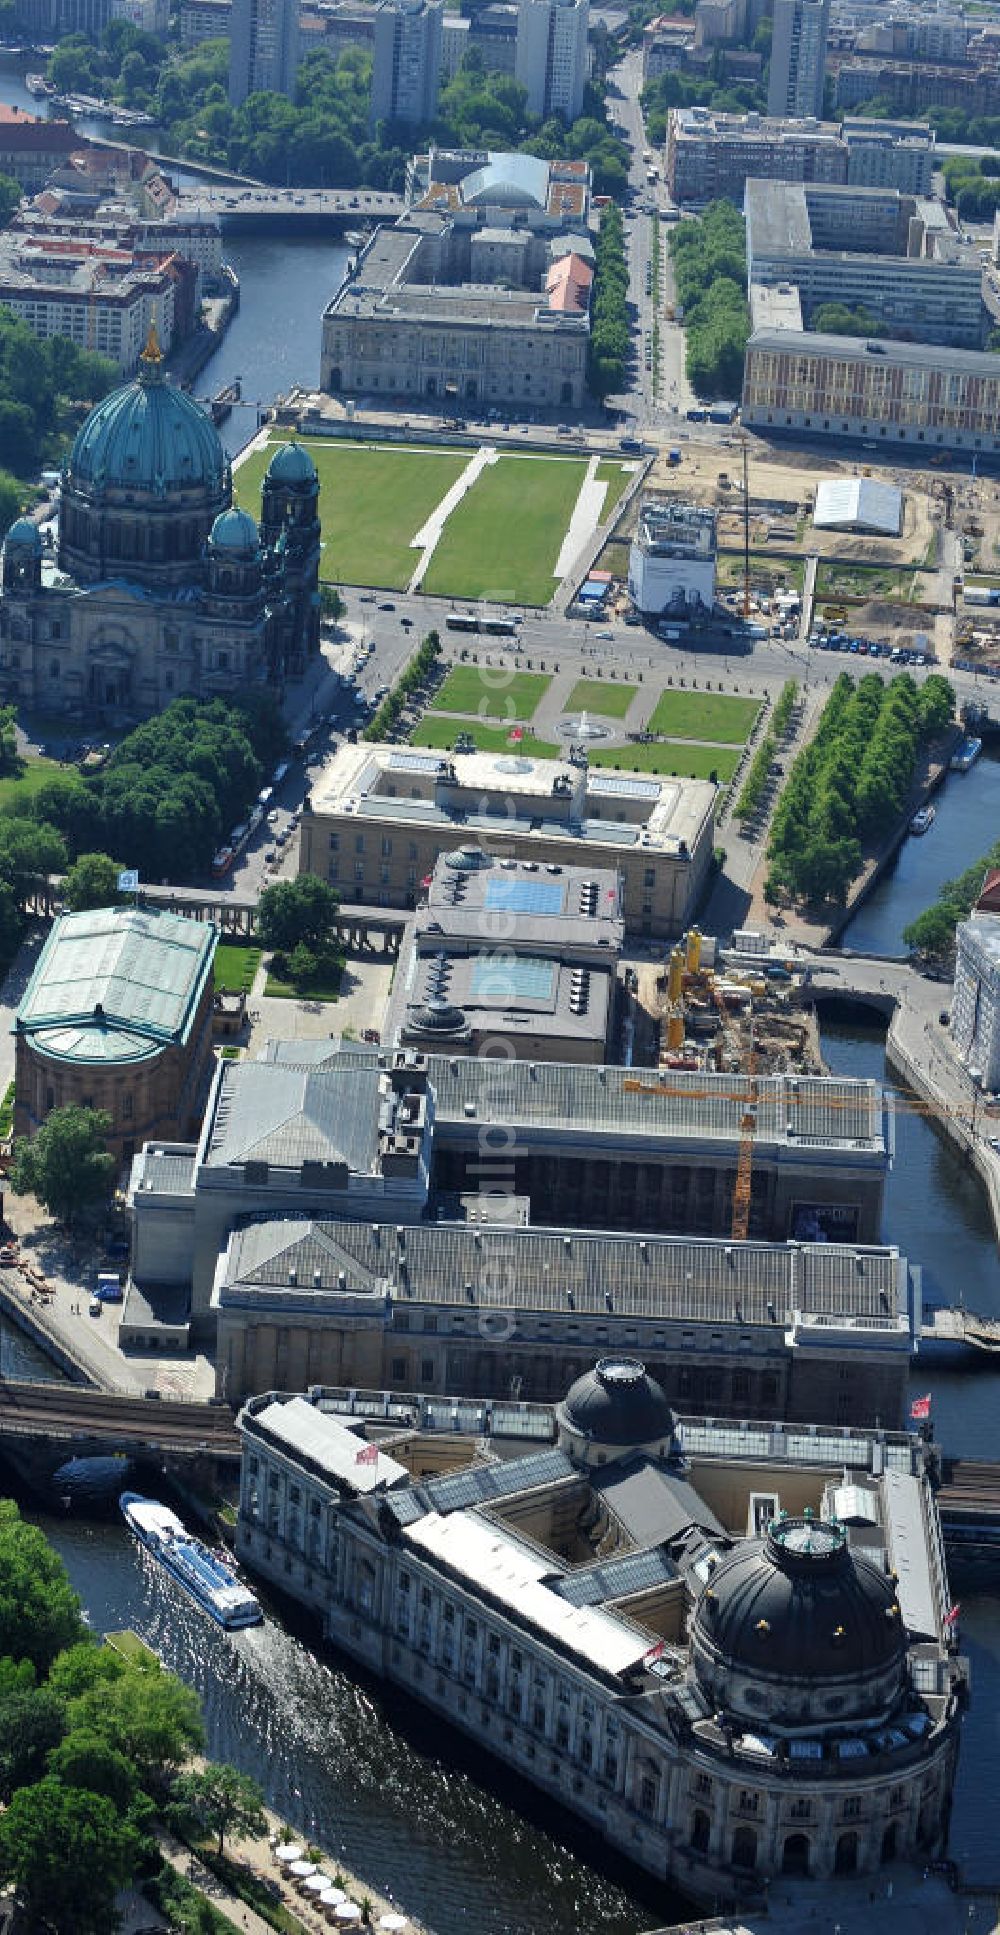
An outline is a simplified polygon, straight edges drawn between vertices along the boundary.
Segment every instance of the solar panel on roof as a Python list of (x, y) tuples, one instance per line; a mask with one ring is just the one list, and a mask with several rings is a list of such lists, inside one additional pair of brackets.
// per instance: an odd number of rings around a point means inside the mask
[(658, 781), (597, 773), (588, 774), (587, 789), (589, 794), (649, 800), (654, 801), (659, 798), (662, 789)]
[(657, 1548), (580, 1569), (557, 1582), (552, 1588), (570, 1603), (578, 1605), (598, 1604), (649, 1589), (678, 1577), (677, 1569), (667, 1555)]
[(436, 773), (442, 763), (440, 754), (430, 754), (401, 750), (395, 750), (390, 753), (386, 763), (390, 770), (417, 773)]
[(523, 879), (496, 876), (486, 882), (485, 907), (490, 910), (548, 915), (562, 912), (565, 889), (562, 881)]
[(565, 1453), (550, 1449), (534, 1455), (494, 1465), (478, 1465), (463, 1471), (427, 1481), (424, 1489), (433, 1509), (442, 1514), (506, 1496), (510, 1496), (538, 1485), (555, 1482), (572, 1474), (573, 1469)]
[(551, 961), (538, 957), (487, 954), (477, 958), (472, 969), (471, 983), (473, 995), (482, 1000), (506, 1003), (520, 1000), (545, 1002), (552, 999), (556, 969)]

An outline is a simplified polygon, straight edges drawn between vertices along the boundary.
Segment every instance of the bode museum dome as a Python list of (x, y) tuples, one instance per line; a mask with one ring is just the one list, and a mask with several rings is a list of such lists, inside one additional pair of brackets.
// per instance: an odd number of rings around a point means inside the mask
[(264, 478), (260, 527), (245, 511), (233, 509), (230, 464), (212, 421), (191, 397), (166, 379), (155, 331), (151, 330), (136, 378), (113, 391), (92, 410), (76, 436), (62, 475), (57, 550), (47, 552), (31, 520), (19, 519), (6, 536), (0, 570), (0, 699), (75, 717), (95, 717), (118, 723), (159, 711), (181, 696), (208, 698), (241, 693), (300, 671), (318, 644), (319, 485), (312, 459), (300, 445), (278, 446)]

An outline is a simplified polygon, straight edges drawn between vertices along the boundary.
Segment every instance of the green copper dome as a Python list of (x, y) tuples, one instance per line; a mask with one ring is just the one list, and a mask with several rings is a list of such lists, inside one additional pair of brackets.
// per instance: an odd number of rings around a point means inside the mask
[(210, 535), (210, 542), (215, 549), (233, 553), (245, 558), (255, 556), (259, 549), (259, 535), (256, 523), (252, 516), (244, 510), (234, 507), (223, 512), (214, 520)]
[(281, 446), (270, 461), (267, 474), (269, 480), (283, 487), (301, 488), (315, 486), (317, 479), (315, 466), (307, 450), (299, 443), (291, 442)]
[(43, 547), (40, 533), (36, 524), (26, 517), (20, 517), (12, 524), (7, 532), (4, 542), (7, 548), (27, 550), (35, 554), (41, 553)]
[(215, 496), (223, 489), (227, 460), (213, 424), (191, 397), (165, 380), (155, 332), (151, 331), (136, 379), (111, 393), (92, 411), (77, 434), (68, 464), (69, 481), (77, 487), (147, 492), (162, 497), (181, 491), (201, 491)]

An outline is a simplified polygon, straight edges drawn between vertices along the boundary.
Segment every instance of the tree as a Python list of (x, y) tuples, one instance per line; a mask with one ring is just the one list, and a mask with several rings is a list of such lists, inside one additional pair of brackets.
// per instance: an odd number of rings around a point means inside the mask
[(20, 183), (12, 177), (0, 173), (0, 227), (6, 227), (20, 204), (23, 193)]
[(103, 852), (82, 853), (66, 874), (63, 885), (63, 899), (73, 912), (117, 906), (123, 898), (118, 889), (118, 876), (121, 870), (120, 863)]
[(0, 1656), (31, 1662), (39, 1673), (46, 1673), (58, 1653), (74, 1644), (86, 1630), (80, 1615), (80, 1601), (70, 1585), (64, 1565), (37, 1527), (24, 1523), (14, 1502), (0, 1499)]
[(290, 881), (281, 881), (264, 890), (259, 899), (257, 923), (259, 933), (265, 947), (290, 953), (301, 941), (320, 955), (328, 948), (339, 904), (339, 897), (335, 890), (316, 876), (307, 874)]
[(0, 1701), (0, 1799), (7, 1803), (17, 1789), (38, 1780), (44, 1775), (48, 1756), (61, 1740), (65, 1732), (66, 1723), (64, 1702), (49, 1687), (43, 1686), (13, 1693)]
[(256, 1781), (227, 1764), (209, 1764), (202, 1770), (182, 1774), (174, 1784), (171, 1798), (207, 1831), (217, 1835), (217, 1853), (222, 1856), (226, 1834), (242, 1839), (261, 1837), (267, 1830), (263, 1793)]
[(290, 977), (294, 986), (303, 991), (309, 987), (315, 980), (319, 970), (319, 959), (315, 951), (304, 942), (299, 942), (292, 951), (288, 964)]
[(173, 1675), (157, 1666), (128, 1665), (117, 1680), (85, 1692), (69, 1706), (70, 1730), (89, 1731), (107, 1740), (133, 1763), (143, 1786), (158, 1786), (171, 1776), (203, 1745), (204, 1733), (198, 1696)]
[(59, 1931), (59, 1935), (103, 1935), (116, 1924), (115, 1897), (132, 1878), (140, 1849), (135, 1830), (106, 1797), (66, 1785), (51, 1775), (16, 1792), (0, 1820), (0, 1872), (13, 1883), (29, 1927)]
[(49, 1754), (48, 1770), (67, 1786), (81, 1788), (106, 1797), (122, 1815), (132, 1808), (138, 1792), (138, 1776), (130, 1760), (111, 1743), (91, 1729), (77, 1729), (65, 1735)]
[(23, 487), (7, 468), (2, 468), (0, 472), (0, 539), (4, 536), (11, 525), (22, 512)]
[(335, 622), (340, 619), (346, 608), (342, 595), (337, 587), (325, 582), (320, 584), (320, 609), (323, 617)]
[(113, 1124), (107, 1112), (69, 1104), (53, 1110), (32, 1138), (19, 1138), (15, 1145), (10, 1182), (17, 1193), (31, 1193), (60, 1222), (72, 1223), (81, 1211), (108, 1198), (114, 1185), (116, 1163), (104, 1144)]

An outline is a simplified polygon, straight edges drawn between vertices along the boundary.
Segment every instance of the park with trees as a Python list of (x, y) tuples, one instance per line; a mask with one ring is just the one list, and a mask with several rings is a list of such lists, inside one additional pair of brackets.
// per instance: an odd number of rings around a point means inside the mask
[(677, 299), (683, 310), (686, 341), (686, 374), (692, 387), (701, 398), (738, 397), (742, 389), (744, 358), (751, 323), (747, 298), (746, 231), (744, 218), (730, 201), (720, 200), (709, 204), (700, 220), (678, 223), (670, 232), (668, 245), (673, 263)]
[(61, 1561), (38, 1528), (25, 1522), (13, 1501), (2, 1500), (0, 1512), (0, 1880), (13, 1890), (19, 1926), (36, 1935), (105, 1935), (117, 1925), (116, 1897), (130, 1883), (147, 1886), (152, 1898), (170, 1904), (171, 1926), (193, 1932), (229, 1926), (169, 1866), (158, 1845), (158, 1823), (166, 1821), (207, 1859), (221, 1861), (231, 1883), (235, 1864), (225, 1855), (225, 1839), (253, 1837), (264, 1831), (263, 1797), (256, 1783), (232, 1767), (191, 1765), (205, 1743), (198, 1697), (141, 1646), (120, 1653), (92, 1635)]
[(856, 683), (844, 672), (834, 685), (813, 739), (796, 758), (774, 817), (768, 849), (769, 873), (765, 891), (772, 903), (787, 899), (818, 905), (845, 905), (850, 885), (861, 869), (865, 850), (873, 851), (893, 829), (907, 804), (921, 750), (945, 731), (954, 718), (954, 692), (946, 679), (934, 673), (920, 686), (905, 672), (886, 684), (874, 673)]

